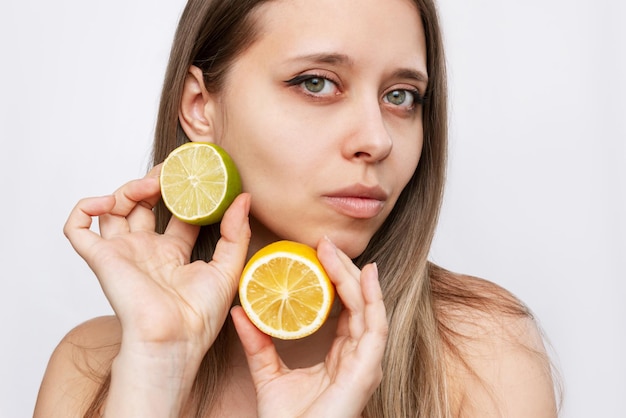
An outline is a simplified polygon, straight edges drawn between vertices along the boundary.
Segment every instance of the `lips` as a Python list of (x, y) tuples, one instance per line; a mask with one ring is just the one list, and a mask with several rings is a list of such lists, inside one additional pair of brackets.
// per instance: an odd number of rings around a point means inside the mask
[(358, 184), (346, 188), (331, 192), (331, 193), (324, 195), (326, 202), (338, 212), (346, 216), (359, 219), (367, 219), (375, 217), (380, 214), (383, 209), (388, 196), (383, 189), (377, 186), (373, 187)]

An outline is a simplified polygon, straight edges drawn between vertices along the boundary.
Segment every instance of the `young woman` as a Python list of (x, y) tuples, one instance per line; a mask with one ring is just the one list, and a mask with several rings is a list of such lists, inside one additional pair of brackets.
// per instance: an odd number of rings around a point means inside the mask
[[(110, 196), (80, 200), (68, 219), (64, 233), (94, 271), (116, 315), (86, 322), (69, 333), (53, 354), (41, 387), (35, 417), (361, 417), (555, 417), (556, 409), (550, 365), (535, 323), (524, 305), (495, 284), (443, 270), (427, 261), (442, 195), (446, 153), (446, 83), (441, 37), (434, 3), (428, 0), (272, 0), (190, 0), (178, 26), (163, 90), (154, 149), (154, 168), (145, 178), (129, 182)], [(289, 238), (315, 247), (341, 298), (335, 313), (318, 333), (299, 341), (275, 341), (259, 332), (233, 303), (241, 270), (247, 257), (267, 243)], [(219, 226), (197, 228), (172, 219), (159, 202), (158, 166), (172, 149), (187, 141), (212, 141), (226, 148), (241, 172), (245, 192), (233, 203)], [(99, 217), (100, 234), (89, 231), (92, 217)]]

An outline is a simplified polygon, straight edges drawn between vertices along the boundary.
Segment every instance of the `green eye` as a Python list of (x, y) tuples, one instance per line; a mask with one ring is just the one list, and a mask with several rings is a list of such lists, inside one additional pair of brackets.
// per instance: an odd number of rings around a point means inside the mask
[[(405, 90), (394, 90), (390, 92), (385, 96), (385, 97), (388, 102), (395, 105), (401, 105), (406, 104), (407, 98), (407, 91)], [(408, 97), (410, 99), (413, 97), (409, 94)], [(411, 106), (412, 103), (407, 104)]]
[(304, 87), (309, 91), (313, 93), (318, 93), (322, 91), (324, 89), (325, 85), (325, 81), (323, 78), (315, 77), (304, 81)]

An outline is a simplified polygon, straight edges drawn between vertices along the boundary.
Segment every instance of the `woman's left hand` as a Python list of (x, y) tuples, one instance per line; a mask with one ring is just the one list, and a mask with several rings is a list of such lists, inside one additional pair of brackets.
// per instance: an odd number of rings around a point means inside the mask
[(326, 417), (333, 418), (360, 417), (370, 397), (382, 380), (382, 369), (381, 364), (386, 345), (388, 326), (376, 265), (370, 264), (359, 270), (346, 255), (327, 240), (322, 240), (318, 247), (318, 256), (334, 284), (343, 305), (337, 328), (336, 336), (324, 362), (305, 369), (289, 369), (281, 359), (270, 337), (260, 332), (247, 318), (241, 307), (232, 308), (232, 316), (243, 346), (257, 394), (257, 411), (259, 417)]

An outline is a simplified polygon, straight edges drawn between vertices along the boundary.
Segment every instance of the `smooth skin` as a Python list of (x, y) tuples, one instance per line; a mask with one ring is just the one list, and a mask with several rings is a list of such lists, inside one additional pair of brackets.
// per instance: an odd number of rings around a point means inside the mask
[[(205, 90), (200, 69), (192, 67), (187, 77), (180, 110), (181, 125), (191, 140), (215, 142), (229, 152), (240, 171), (244, 190), (252, 194), (252, 250), (279, 239), (288, 239), (314, 246), (326, 235), (352, 259), (361, 253), (376, 230), (382, 225), (417, 166), (423, 142), (423, 124), (418, 96), (424, 94), (427, 85), (426, 48), (421, 21), (414, 5), (405, 0), (359, 2), (359, 13), (354, 13), (354, 2), (327, 0), (314, 3), (301, 0), (265, 3), (258, 11), (260, 39), (237, 58), (227, 77), (225, 91), (215, 97)], [(356, 199), (360, 189), (373, 189), (381, 194), (372, 199)], [(340, 202), (355, 206), (354, 213), (346, 214)], [(312, 18), (311, 11), (324, 12), (324, 18)], [(374, 215), (367, 210), (368, 204), (381, 209)], [(372, 42), (372, 32), (386, 34)], [(392, 103), (394, 91), (404, 97)]]
[[(228, 75), (223, 93), (208, 94), (198, 68), (189, 68), (179, 114), (180, 123), (190, 140), (216, 142), (230, 153), (241, 172), (244, 191), (228, 209), (221, 224), (221, 237), (211, 262), (188, 262), (199, 229), (172, 218), (164, 234), (156, 234), (152, 208), (159, 198), (158, 166), (142, 179), (131, 181), (109, 196), (81, 200), (67, 219), (65, 234), (96, 275), (117, 316), (89, 321), (69, 333), (53, 354), (41, 388), (35, 412), (35, 418), (79, 417), (99, 386), (89, 376), (89, 370), (103, 371), (111, 364), (111, 387), (103, 413), (107, 417), (186, 417), (186, 401), (202, 358), (230, 312), (238, 333), (230, 374), (212, 417), (358, 417), (382, 378), (381, 362), (387, 339), (387, 321), (375, 264), (359, 269), (350, 260), (361, 252), (388, 215), (419, 162), (423, 132), (419, 95), (427, 87), (424, 36), (417, 10), (408, 0), (361, 0), (356, 14), (351, 0), (288, 1), (278, 0), (262, 5), (257, 12), (261, 37), (237, 58)], [(554, 405), (549, 378), (540, 361), (521, 346), (544, 352), (536, 327), (528, 320), (495, 321), (492, 317), (460, 312), (453, 328), (476, 337), (459, 349), (480, 378), (480, 382), (452, 357), (448, 359), (454, 416), (470, 417), (554, 417)], [(340, 312), (309, 338), (297, 341), (274, 341), (258, 331), (237, 306), (230, 309), (245, 260), (260, 247), (278, 239), (289, 239), (315, 246), (341, 301)], [(99, 217), (100, 233), (90, 230), (93, 217)], [(495, 393), (484, 391), (481, 387), (495, 388)]]
[[(77, 251), (95, 272), (119, 319), (122, 331), (122, 344), (113, 364), (111, 389), (106, 408), (106, 416), (179, 416), (203, 355), (213, 342), (228, 312), (236, 291), (250, 236), (247, 220), (250, 198), (248, 194), (241, 194), (229, 209), (222, 222), (222, 236), (211, 262), (187, 263), (199, 227), (187, 225), (173, 218), (163, 235), (154, 233), (154, 216), (150, 208), (159, 197), (158, 166), (144, 179), (128, 183), (112, 196), (84, 199), (74, 209), (65, 226), (65, 232)], [(258, 416), (276, 416), (277, 405), (289, 416), (357, 416), (379, 381), (381, 375), (380, 364), (386, 339), (386, 318), (375, 267), (370, 265), (361, 272), (327, 239), (319, 244), (319, 258), (332, 276), (339, 296), (347, 302), (338, 321), (337, 335), (325, 361), (307, 369), (290, 370), (280, 359), (271, 340), (256, 329), (238, 307), (233, 309), (233, 315), (258, 392)], [(100, 235), (89, 230), (93, 216), (101, 218)], [(290, 399), (292, 408), (285, 408), (285, 401)]]

